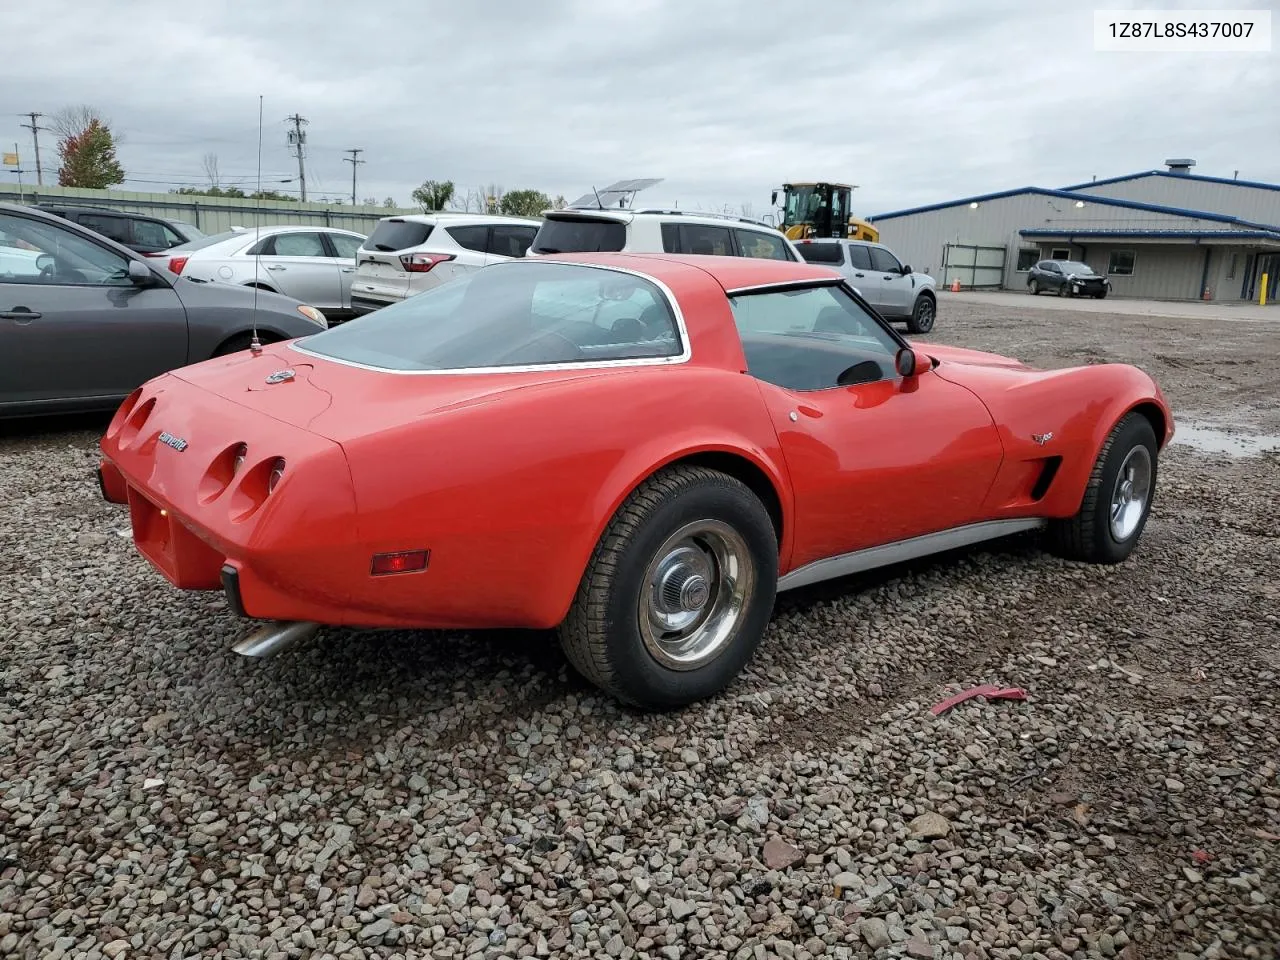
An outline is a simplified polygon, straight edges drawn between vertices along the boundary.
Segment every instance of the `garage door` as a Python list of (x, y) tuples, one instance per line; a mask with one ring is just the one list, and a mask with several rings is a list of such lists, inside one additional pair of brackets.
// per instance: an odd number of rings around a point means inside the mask
[(962, 287), (967, 289), (984, 288), (1000, 289), (1003, 285), (1006, 253), (1006, 247), (968, 244), (945, 244), (942, 273), (945, 286), (949, 287), (958, 279)]

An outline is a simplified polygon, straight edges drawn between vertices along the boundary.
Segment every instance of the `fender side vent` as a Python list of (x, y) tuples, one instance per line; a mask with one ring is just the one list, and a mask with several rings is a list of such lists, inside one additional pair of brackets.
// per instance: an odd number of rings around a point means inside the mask
[(1045, 496), (1060, 467), (1062, 460), (1062, 456), (1053, 456), (1045, 459), (1041, 473), (1030, 493), (1031, 501), (1039, 501)]

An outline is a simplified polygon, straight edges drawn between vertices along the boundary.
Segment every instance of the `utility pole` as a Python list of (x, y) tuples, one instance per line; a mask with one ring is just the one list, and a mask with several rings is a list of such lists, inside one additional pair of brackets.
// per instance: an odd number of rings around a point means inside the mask
[(310, 121), (296, 113), (285, 119), (293, 123), (293, 130), (288, 133), (288, 143), (295, 148), (298, 163), (300, 190), (300, 198), (302, 202), (307, 202), (304, 159), (304, 147), (306, 139), (306, 135), (302, 128)]
[(37, 175), (37, 184), (42, 186), (42, 171), (38, 139), (38, 130), (48, 130), (49, 128), (40, 127), (36, 121), (44, 115), (40, 113), (32, 111), (25, 115), (30, 118), (31, 123), (20, 125), (23, 127), (32, 131), (35, 162), (35, 167)]
[(355, 206), (357, 202), (357, 165), (366, 162), (358, 159), (358, 154), (365, 151), (361, 148), (352, 148), (344, 151), (352, 156), (344, 158), (344, 162), (348, 162), (352, 164), (352, 205)]

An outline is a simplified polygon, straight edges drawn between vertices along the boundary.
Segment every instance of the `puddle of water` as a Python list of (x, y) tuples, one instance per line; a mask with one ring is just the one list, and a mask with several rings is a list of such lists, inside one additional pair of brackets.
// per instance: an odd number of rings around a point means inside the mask
[(1173, 443), (1185, 445), (1204, 452), (1225, 454), (1240, 457), (1256, 456), (1270, 450), (1280, 450), (1280, 435), (1230, 432), (1223, 428), (1203, 423), (1176, 420)]

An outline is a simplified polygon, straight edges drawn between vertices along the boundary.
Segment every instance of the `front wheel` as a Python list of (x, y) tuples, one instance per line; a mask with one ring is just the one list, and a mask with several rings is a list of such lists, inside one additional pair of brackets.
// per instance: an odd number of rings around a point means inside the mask
[(936, 317), (936, 304), (933, 298), (927, 294), (922, 294), (917, 298), (911, 315), (907, 323), (908, 332), (915, 334), (929, 333), (933, 327)]
[(1102, 446), (1087, 484), (1079, 511), (1071, 518), (1052, 521), (1048, 529), (1053, 551), (1068, 559), (1107, 564), (1119, 563), (1128, 557), (1136, 545), (1149, 515), (1156, 483), (1158, 446), (1154, 429), (1146, 417), (1136, 412), (1129, 414), (1118, 423)]
[(1107, 291), (1104, 289), (1095, 295), (1097, 299), (1104, 299), (1107, 295)]
[(1041, 290), (1041, 286), (1037, 280), (1033, 279), (1028, 285), (1030, 293), (1033, 295), (1038, 295)]
[(647, 710), (678, 708), (720, 692), (738, 675), (759, 646), (771, 613), (777, 583), (778, 543), (771, 519), (761, 501), (743, 483), (723, 473), (700, 467), (677, 466), (658, 472), (633, 492), (614, 516), (591, 557), (570, 610), (559, 630), (561, 644), (572, 665), (589, 681), (623, 701)]

